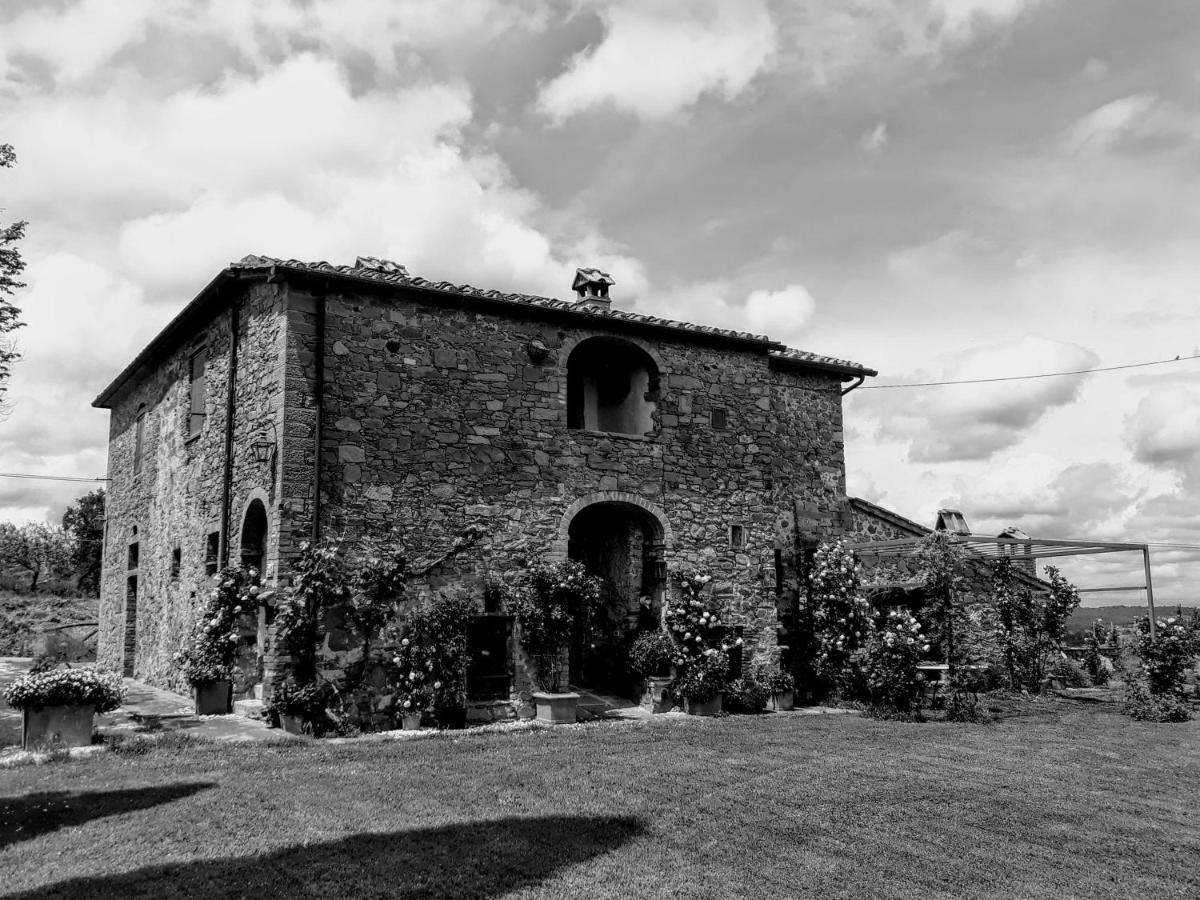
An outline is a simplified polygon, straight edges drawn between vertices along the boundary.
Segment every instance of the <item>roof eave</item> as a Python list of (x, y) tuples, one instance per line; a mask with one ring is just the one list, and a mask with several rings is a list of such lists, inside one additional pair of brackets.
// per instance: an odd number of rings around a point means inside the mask
[(815, 370), (833, 373), (841, 376), (842, 382), (861, 377), (874, 377), (878, 375), (877, 371), (863, 366), (817, 360), (807, 360), (794, 357), (773, 354), (769, 357), (771, 365), (783, 368)]
[(231, 265), (221, 270), (143, 349), (92, 402), (93, 408), (110, 409), (114, 400), (142, 369), (155, 360), (184, 333), (187, 326), (202, 315), (207, 307), (229, 282), (266, 275), (271, 267), (254, 268)]

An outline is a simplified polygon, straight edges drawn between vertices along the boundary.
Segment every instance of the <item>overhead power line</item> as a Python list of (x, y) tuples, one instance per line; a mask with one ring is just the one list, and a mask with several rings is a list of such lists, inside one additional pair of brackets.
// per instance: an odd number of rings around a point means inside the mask
[(58, 476), (22, 473), (12, 473), (0, 472), (0, 477), (22, 479), (85, 483), (89, 483), (106, 482), (111, 480), (105, 477), (97, 477), (93, 478), (74, 476)]
[(1190, 356), (1132, 364), (1059, 372), (987, 378), (941, 381), (920, 383), (904, 383), (860, 386), (857, 390), (908, 388), (1002, 382), (1070, 376), (1146, 367), (1200, 359), (1200, 354)]

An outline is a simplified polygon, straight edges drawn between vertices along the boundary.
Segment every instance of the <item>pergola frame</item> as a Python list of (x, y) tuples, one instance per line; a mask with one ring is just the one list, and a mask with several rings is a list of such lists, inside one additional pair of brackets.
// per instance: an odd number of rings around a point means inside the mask
[[(986, 559), (1008, 559), (1017, 561), (1124, 552), (1140, 552), (1142, 556), (1145, 584), (1124, 587), (1080, 588), (1080, 593), (1140, 590), (1145, 592), (1149, 618), (1151, 637), (1156, 633), (1155, 613), (1149, 551), (1148, 544), (1098, 541), (1041, 539), (1024, 537), (1012, 538), (951, 534), (951, 542), (967, 544), (971, 554)], [(848, 548), (861, 557), (872, 558), (905, 557), (913, 554), (923, 545), (924, 536), (849, 544)]]

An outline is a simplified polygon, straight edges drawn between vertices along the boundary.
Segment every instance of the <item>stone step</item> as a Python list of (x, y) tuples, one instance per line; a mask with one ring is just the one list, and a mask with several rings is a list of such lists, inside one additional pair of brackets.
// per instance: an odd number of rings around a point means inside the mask
[(233, 703), (233, 714), (251, 719), (259, 720), (263, 719), (265, 706), (261, 699), (249, 699), (238, 700)]

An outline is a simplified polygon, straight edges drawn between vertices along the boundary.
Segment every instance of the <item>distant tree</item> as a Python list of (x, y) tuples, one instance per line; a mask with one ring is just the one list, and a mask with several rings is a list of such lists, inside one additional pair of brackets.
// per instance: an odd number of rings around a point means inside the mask
[(10, 573), (24, 571), (30, 575), (29, 592), (36, 593), (40, 582), (52, 577), (63, 577), (70, 574), (74, 542), (70, 534), (60, 527), (45, 523), (29, 523), (19, 526), (5, 522), (0, 524), (0, 568)]
[[(27, 222), (19, 221), (0, 228), (0, 401), (3, 401), (12, 364), (21, 357), (10, 334), (23, 324), (19, 318), (19, 309), (9, 299), (16, 290), (26, 286), (16, 278), (26, 266), (16, 245), (24, 236)], [(16, 163), (15, 152), (10, 144), (0, 144), (0, 168), (9, 168)]]
[(102, 487), (78, 497), (67, 509), (62, 519), (62, 528), (72, 536), (72, 550), (71, 563), (79, 590), (90, 596), (98, 596), (103, 548), (103, 533), (105, 502), (105, 492)]

